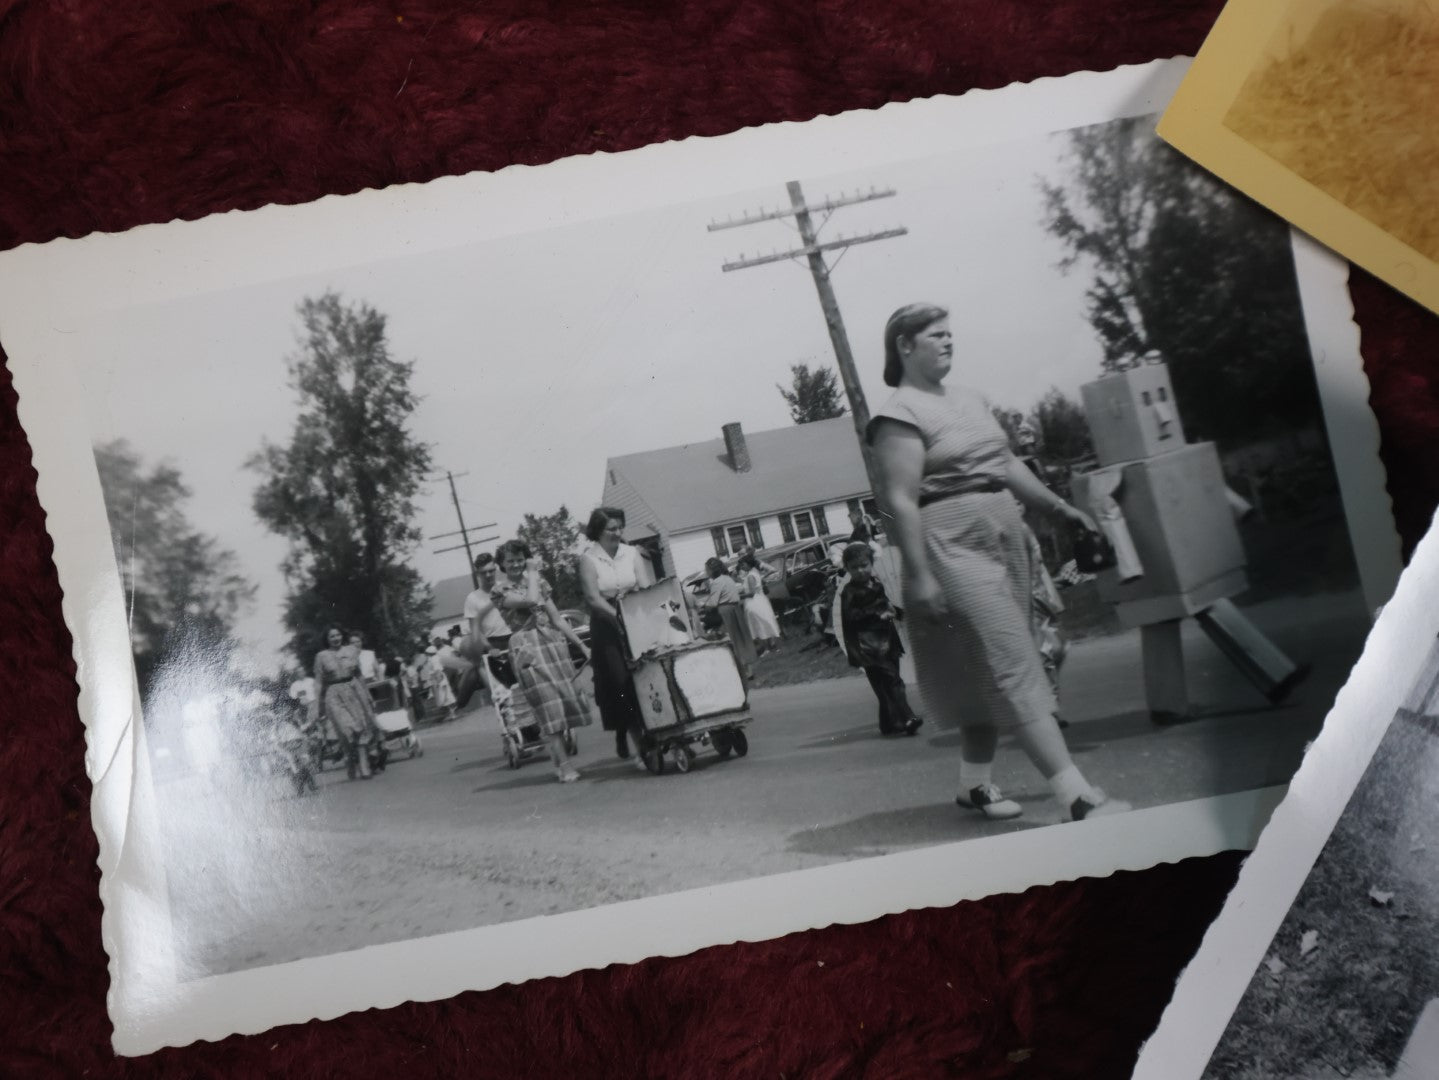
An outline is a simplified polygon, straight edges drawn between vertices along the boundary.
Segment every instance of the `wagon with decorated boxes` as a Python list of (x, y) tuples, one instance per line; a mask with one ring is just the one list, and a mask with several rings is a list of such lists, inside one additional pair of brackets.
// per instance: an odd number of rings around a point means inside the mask
[(631, 676), (647, 736), (639, 750), (650, 773), (660, 774), (668, 767), (688, 773), (696, 757), (696, 747), (713, 749), (721, 759), (746, 756), (749, 746), (745, 728), (752, 722), (747, 685), (729, 640), (705, 640), (697, 635), (681, 582), (673, 577), (620, 596), (617, 606), (631, 668)]

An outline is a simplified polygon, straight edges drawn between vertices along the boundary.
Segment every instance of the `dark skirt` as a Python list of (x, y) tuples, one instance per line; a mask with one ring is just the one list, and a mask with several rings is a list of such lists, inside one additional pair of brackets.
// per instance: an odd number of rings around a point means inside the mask
[(624, 639), (618, 621), (607, 613), (592, 611), (590, 625), (590, 645), (595, 698), (600, 711), (603, 728), (608, 731), (627, 731), (642, 727), (642, 716), (627, 661)]
[(741, 666), (747, 673), (757, 659), (756, 649), (742, 605), (738, 603), (724, 603), (716, 607), (723, 622), (724, 628)]

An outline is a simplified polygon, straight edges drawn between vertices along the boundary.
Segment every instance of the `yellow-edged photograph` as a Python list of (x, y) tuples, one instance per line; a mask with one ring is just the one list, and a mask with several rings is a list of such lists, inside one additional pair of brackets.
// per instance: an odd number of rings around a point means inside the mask
[(1439, 0), (1234, 0), (1225, 9), (1158, 128), (1161, 136), (1200, 164), (1430, 309), (1439, 310)]

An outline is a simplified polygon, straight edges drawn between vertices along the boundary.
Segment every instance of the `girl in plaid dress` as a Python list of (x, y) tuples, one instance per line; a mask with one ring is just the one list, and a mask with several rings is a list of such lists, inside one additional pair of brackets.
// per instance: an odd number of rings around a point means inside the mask
[(512, 540), (501, 546), (496, 555), (504, 574), (491, 594), (496, 606), (512, 632), (509, 642), (510, 661), (520, 688), (545, 738), (559, 781), (567, 783), (580, 779), (580, 774), (570, 766), (564, 736), (570, 727), (584, 726), (590, 722), (589, 702), (574, 684), (576, 673), (567, 645), (572, 642), (588, 659), (589, 651), (558, 612), (551, 597), (552, 590), (539, 574), (541, 562), (522, 541)]
[(946, 309), (920, 303), (897, 310), (886, 324), (884, 381), (896, 391), (876, 413), (867, 432), (879, 469), (888, 529), (903, 553), (904, 605), (920, 688), (929, 717), (939, 726), (959, 729), (962, 739), (958, 804), (996, 820), (1020, 815), (1020, 804), (1003, 796), (990, 774), (1000, 732), (1009, 732), (1046, 779), (1067, 817), (1077, 819), (1130, 809), (1090, 785), (1072, 760), (1056, 717), (1056, 697), (1034, 637), (1033, 606), (1037, 568), (1019, 501), (1032, 509), (1096, 530), (1089, 517), (1051, 492), (1014, 455), (987, 402), (973, 390), (944, 384), (952, 365), (953, 344)]

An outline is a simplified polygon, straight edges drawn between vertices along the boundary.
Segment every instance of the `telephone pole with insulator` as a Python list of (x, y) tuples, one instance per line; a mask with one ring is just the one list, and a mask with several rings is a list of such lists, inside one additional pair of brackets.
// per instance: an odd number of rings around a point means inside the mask
[[(806, 203), (799, 181), (791, 181), (786, 184), (790, 200), (790, 206), (748, 214), (738, 219), (710, 223), (706, 228), (711, 232), (775, 220), (794, 219), (802, 242), (800, 247), (753, 257), (743, 255), (722, 265), (722, 271), (729, 272), (789, 260), (805, 259), (812, 275), (848, 401), (867, 474), (873, 491), (879, 491), (877, 469), (865, 435), (870, 416), (839, 307), (831, 283), (831, 274), (844, 254), (851, 246), (904, 236), (909, 230), (898, 227), (821, 242), (818, 234), (836, 209), (895, 196), (893, 188), (846, 194), (814, 204)], [(826, 262), (826, 252), (841, 252), (833, 263)], [(814, 215), (823, 215), (817, 226)]]

